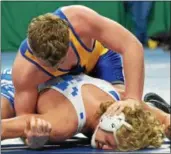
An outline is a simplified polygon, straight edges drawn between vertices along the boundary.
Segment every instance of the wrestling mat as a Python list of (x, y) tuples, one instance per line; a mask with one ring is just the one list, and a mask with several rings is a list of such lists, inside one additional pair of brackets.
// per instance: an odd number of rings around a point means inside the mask
[[(39, 150), (32, 150), (27, 148), (19, 138), (15, 139), (1, 141), (1, 153), (4, 154), (61, 154), (68, 153), (72, 154), (79, 153), (84, 153), (88, 154), (95, 153), (105, 154), (112, 153), (124, 153), (122, 152), (112, 151), (106, 150), (92, 149), (90, 145), (90, 141), (86, 138), (80, 135), (76, 136), (71, 139), (65, 141), (54, 145), (45, 145), (43, 149)], [(128, 153), (171, 153), (171, 145), (170, 147), (171, 142), (170, 141), (166, 139), (164, 143), (160, 148), (156, 149), (157, 148), (152, 148), (144, 149), (132, 152), (125, 152)]]

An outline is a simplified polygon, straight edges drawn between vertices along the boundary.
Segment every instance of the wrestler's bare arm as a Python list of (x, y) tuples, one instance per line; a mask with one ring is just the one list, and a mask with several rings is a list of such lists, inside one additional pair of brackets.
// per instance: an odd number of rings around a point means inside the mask
[(40, 83), (42, 83), (47, 80), (51, 78), (50, 77), (40, 70), (37, 69), (35, 65), (23, 58), (19, 52), (14, 62), (14, 64), (12, 70), (12, 76), (13, 82), (15, 89), (15, 105), (16, 115), (20, 115), (30, 113), (34, 113), (35, 111), (36, 104), (37, 98), (38, 93), (37, 88)]
[[(62, 120), (62, 115), (55, 116), (56, 114), (56, 110), (51, 110), (49, 113), (41, 115), (39, 114), (32, 114), (24, 115), (9, 119), (3, 119), (1, 122), (2, 129), (1, 140), (15, 138), (20, 137), (25, 138), (27, 137), (24, 131), (25, 131), (28, 121), (31, 121), (32, 116), (33, 117), (47, 121), (51, 125), (52, 131), (51, 130), (49, 141), (54, 142), (64, 141), (64, 140), (69, 138), (73, 136), (73, 128), (69, 128), (68, 125), (63, 125), (59, 122)], [(32, 125), (32, 127), (37, 127), (35, 122), (35, 125)]]
[(136, 38), (135, 36), (122, 26), (114, 21), (100, 15), (94, 11), (86, 7), (82, 6), (72, 6), (67, 8), (66, 9), (66, 14), (70, 14), (69, 8), (72, 12), (74, 11), (77, 15), (74, 17), (79, 19), (79, 24), (75, 25), (81, 35), (86, 36), (90, 38), (94, 38), (98, 40), (103, 43), (106, 47), (122, 54), (123, 58), (124, 71), (126, 83), (126, 94), (126, 98), (132, 98), (140, 101), (142, 97), (143, 92), (144, 78), (144, 57), (143, 48), (141, 44)]
[(37, 111), (40, 114), (31, 114), (18, 116), (14, 118), (2, 120), (2, 139), (12, 138), (21, 137), (26, 137), (24, 133), (24, 131), (26, 127), (26, 122), (31, 120), (32, 117), (38, 118), (46, 121), (50, 123), (52, 130), (50, 136), (50, 140), (51, 142), (55, 142), (62, 141), (71, 137), (76, 132), (77, 128), (77, 118), (76, 113), (72, 113), (76, 111), (75, 110), (72, 105), (63, 95), (56, 91), (52, 90), (41, 92), (38, 98)]

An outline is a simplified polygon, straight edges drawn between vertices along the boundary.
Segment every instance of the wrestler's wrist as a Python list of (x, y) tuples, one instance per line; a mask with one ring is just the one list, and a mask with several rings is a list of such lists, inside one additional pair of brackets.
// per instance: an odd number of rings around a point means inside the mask
[(133, 97), (126, 96), (125, 98), (124, 96), (124, 100), (127, 101), (128, 100), (136, 102), (141, 102), (141, 100), (137, 98)]
[(123, 100), (130, 103), (128, 104), (131, 104), (138, 107), (139, 106), (141, 106), (143, 104), (142, 101), (139, 100), (132, 97), (127, 97)]
[(141, 93), (134, 90), (127, 90), (126, 88), (125, 93), (125, 98), (129, 98), (132, 99), (139, 101), (143, 100), (142, 99), (142, 94)]
[(139, 95), (132, 92), (125, 91), (123, 94), (123, 99), (126, 100), (131, 99), (129, 100), (141, 101), (141, 97), (139, 96), (137, 96)]

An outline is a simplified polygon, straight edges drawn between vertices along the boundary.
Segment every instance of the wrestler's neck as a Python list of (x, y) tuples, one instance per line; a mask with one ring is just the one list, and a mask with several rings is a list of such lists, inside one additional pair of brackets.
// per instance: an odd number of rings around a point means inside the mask
[(101, 117), (96, 114), (94, 114), (91, 119), (89, 116), (87, 122), (86, 126), (85, 131), (92, 132), (94, 132), (99, 123), (100, 118)]
[(99, 124), (99, 119), (101, 118), (95, 118), (95, 115), (94, 117), (88, 120), (87, 120), (86, 124), (81, 133), (82, 133), (87, 136), (88, 134), (88, 136), (91, 135), (92, 135), (92, 134), (95, 130), (98, 124)]
[(94, 123), (91, 124), (91, 127), (93, 131), (95, 131), (99, 123), (100, 119), (100, 117), (96, 117), (96, 118), (94, 122)]

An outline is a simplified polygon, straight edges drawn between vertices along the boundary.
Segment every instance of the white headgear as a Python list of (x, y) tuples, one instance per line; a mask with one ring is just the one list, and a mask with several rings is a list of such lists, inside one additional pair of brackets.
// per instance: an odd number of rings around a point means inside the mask
[(120, 113), (122, 114), (111, 116), (112, 115), (103, 114), (97, 127), (96, 128), (92, 137), (91, 144), (92, 147), (97, 148), (95, 141), (95, 139), (96, 133), (99, 127), (103, 130), (109, 132), (113, 132), (114, 134), (115, 139), (117, 144), (119, 144), (116, 134), (116, 131), (121, 128), (122, 125), (124, 125), (129, 128), (132, 129), (132, 126), (125, 121), (125, 117), (124, 113)]

